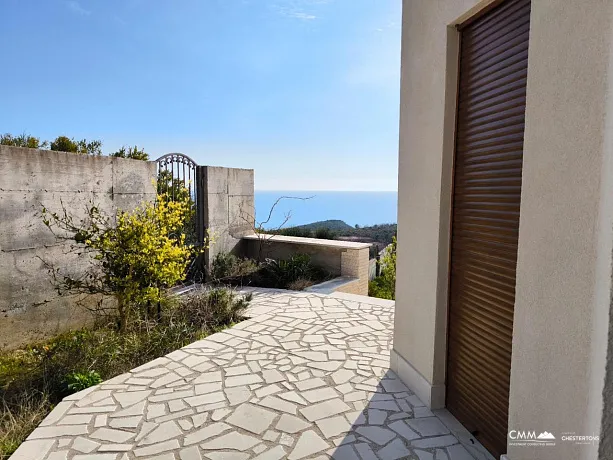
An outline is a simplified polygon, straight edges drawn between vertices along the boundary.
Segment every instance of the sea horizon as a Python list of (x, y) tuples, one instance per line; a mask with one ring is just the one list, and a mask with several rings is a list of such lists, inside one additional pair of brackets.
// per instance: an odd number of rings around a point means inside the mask
[[(366, 226), (380, 224), (397, 223), (397, 191), (347, 191), (295, 190), (255, 190), (256, 225), (261, 225), (265, 229), (298, 226), (326, 220), (341, 220), (352, 226)], [(290, 197), (281, 200), (274, 209), (269, 221), (267, 222), (271, 209), (280, 197)]]

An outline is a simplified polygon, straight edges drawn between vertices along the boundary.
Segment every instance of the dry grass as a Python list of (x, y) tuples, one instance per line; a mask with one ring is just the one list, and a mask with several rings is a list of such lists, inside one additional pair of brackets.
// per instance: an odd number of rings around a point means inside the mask
[(144, 320), (134, 321), (126, 331), (120, 333), (113, 322), (90, 328), (62, 334), (46, 342), (32, 345), (23, 349), (0, 354), (0, 460), (6, 460), (58, 402), (75, 390), (70, 384), (70, 376), (76, 373), (88, 375), (93, 371), (106, 380), (180, 348), (242, 320), (249, 300), (223, 289), (216, 289), (211, 291), (200, 291), (166, 306), (161, 321)]
[(23, 441), (38, 425), (52, 409), (53, 407), (46, 395), (38, 393), (23, 397), (18, 407), (11, 407), (3, 400), (0, 412), (0, 460), (7, 460)]

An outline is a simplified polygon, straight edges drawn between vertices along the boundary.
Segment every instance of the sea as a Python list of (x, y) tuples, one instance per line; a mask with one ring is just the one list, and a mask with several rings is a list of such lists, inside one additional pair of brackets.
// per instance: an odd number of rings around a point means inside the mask
[(256, 225), (261, 224), (264, 229), (270, 229), (302, 225), (324, 220), (341, 220), (352, 226), (358, 225), (363, 226), (393, 223), (397, 223), (397, 192), (335, 191), (255, 191)]

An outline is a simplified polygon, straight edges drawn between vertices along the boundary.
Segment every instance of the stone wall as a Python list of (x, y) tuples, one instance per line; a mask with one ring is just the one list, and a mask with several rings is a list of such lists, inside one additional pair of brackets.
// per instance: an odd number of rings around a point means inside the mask
[(52, 211), (61, 211), (63, 206), (75, 217), (84, 217), (86, 206), (93, 201), (107, 214), (114, 214), (117, 209), (129, 210), (146, 200), (155, 199), (156, 163), (107, 157), (84, 156), (67, 153), (5, 146), (0, 147), (0, 347), (15, 346), (84, 323), (89, 317), (86, 310), (74, 306), (74, 299), (58, 296), (53, 288), (45, 261), (76, 273), (85, 262), (67, 253), (69, 248), (68, 243), (58, 241), (43, 224), (40, 214), (43, 206)]
[(205, 226), (208, 230), (213, 242), (205, 252), (205, 264), (209, 269), (215, 257), (219, 252), (242, 253), (241, 238), (254, 232), (255, 220), (254, 181), (254, 170), (207, 166), (203, 166), (204, 171), (202, 188), (204, 200), (205, 218)]
[(368, 296), (369, 262), (369, 250), (370, 244), (310, 238), (292, 237), (277, 235), (256, 235), (252, 234), (244, 237), (243, 253), (248, 257), (261, 260), (265, 258), (280, 260), (287, 259), (296, 254), (306, 254), (310, 256), (313, 263), (327, 271), (333, 276), (340, 276), (354, 279), (350, 282), (344, 284), (336, 291)]

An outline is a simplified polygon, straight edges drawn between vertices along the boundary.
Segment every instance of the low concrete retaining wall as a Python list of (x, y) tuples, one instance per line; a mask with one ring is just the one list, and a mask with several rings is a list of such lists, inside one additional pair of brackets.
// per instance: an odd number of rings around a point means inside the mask
[(310, 256), (313, 263), (321, 267), (332, 275), (346, 277), (344, 283), (334, 292), (342, 292), (361, 295), (368, 295), (369, 267), (369, 243), (360, 243), (309, 238), (292, 237), (277, 235), (251, 234), (243, 237), (243, 254), (247, 257), (260, 260), (266, 258), (281, 260), (290, 258), (293, 254), (306, 254)]
[(86, 262), (68, 253), (70, 243), (57, 240), (44, 225), (40, 213), (43, 206), (52, 211), (61, 211), (63, 206), (76, 218), (83, 217), (89, 203), (94, 201), (107, 215), (114, 215), (117, 209), (129, 210), (147, 200), (155, 199), (156, 164), (152, 162), (97, 156), (78, 155), (69, 153), (4, 146), (0, 146), (0, 347), (11, 347), (53, 334), (71, 327), (82, 325), (90, 317), (86, 310), (74, 306), (74, 298), (59, 297), (50, 281), (48, 270), (43, 260), (77, 274)]

